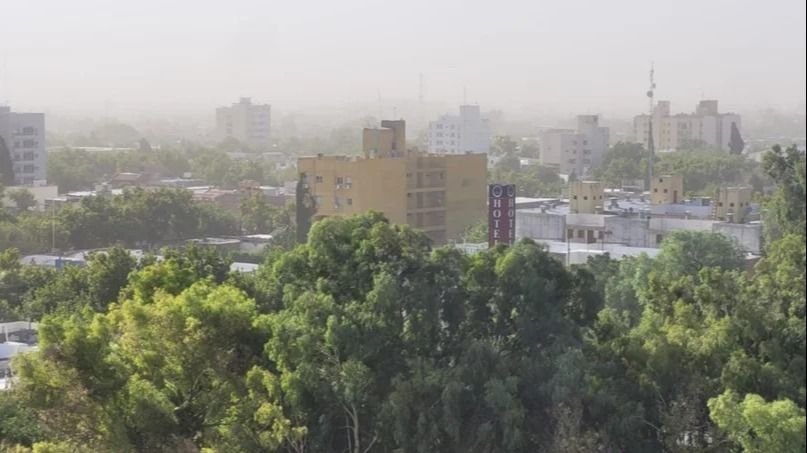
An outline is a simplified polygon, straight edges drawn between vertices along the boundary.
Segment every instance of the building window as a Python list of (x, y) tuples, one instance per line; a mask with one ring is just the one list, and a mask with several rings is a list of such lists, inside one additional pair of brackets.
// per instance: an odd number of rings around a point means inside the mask
[(567, 237), (568, 239), (572, 239), (574, 236), (574, 230), (572, 229), (568, 229), (567, 232)]
[(28, 127), (24, 127), (22, 130), (22, 134), (25, 135), (36, 135), (36, 132), (34, 128), (29, 126)]
[(584, 238), (585, 236), (585, 230), (578, 230), (577, 238)]
[(666, 189), (663, 189), (663, 193), (666, 193), (664, 194), (668, 193), (668, 189), (664, 188)]
[(29, 139), (25, 140), (23, 140), (22, 145), (23, 148), (32, 148), (37, 146), (37, 145), (36, 141)]
[(30, 151), (23, 153), (23, 160), (33, 160), (35, 159), (35, 155), (34, 152)]
[(732, 201), (730, 204), (729, 202), (729, 207), (733, 208), (734, 207), (734, 203)]
[(337, 188), (339, 188), (343, 185), (344, 181), (343, 177), (336, 177), (336, 182)]
[(314, 199), (314, 203), (315, 207), (317, 207), (321, 206), (322, 198), (321, 196), (315, 196)]
[(583, 196), (583, 200), (586, 201), (588, 200), (588, 196)]
[(578, 198), (578, 196), (577, 195), (573, 195), (573, 200), (577, 200)]
[(654, 193), (658, 193), (658, 188), (655, 188), (653, 189)]
[(604, 232), (602, 231), (598, 231), (598, 238), (602, 240), (604, 237)]
[(348, 198), (347, 197), (346, 202), (348, 206), (352, 206), (353, 202), (352, 198)]
[(663, 241), (663, 235), (659, 234), (657, 234), (656, 237), (656, 243), (659, 244)]
[(32, 173), (35, 171), (35, 167), (36, 166), (28, 164), (30, 165), (24, 165), (23, 168), (23, 173)]
[(318, 183), (322, 183), (323, 181), (323, 177), (321, 175), (317, 175), (316, 177), (315, 175), (315, 182)]

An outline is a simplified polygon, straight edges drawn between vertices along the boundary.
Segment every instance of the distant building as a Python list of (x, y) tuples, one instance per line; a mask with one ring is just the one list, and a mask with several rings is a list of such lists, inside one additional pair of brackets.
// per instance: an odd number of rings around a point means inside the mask
[(650, 197), (652, 205), (658, 205), (677, 204), (683, 201), (683, 177), (680, 175), (660, 175), (654, 177), (651, 183), (651, 188)]
[(221, 107), (216, 110), (216, 125), (217, 135), (220, 140), (230, 137), (236, 139), (257, 151), (265, 151), (271, 148), (271, 106), (267, 104), (252, 104), (251, 98), (241, 98), (239, 102), (229, 107)]
[(427, 150), (431, 153), (442, 154), (488, 153), (491, 145), (491, 132), (488, 120), (482, 118), (479, 105), (462, 105), (459, 109), (459, 115), (444, 115), (439, 120), (430, 122), (429, 127)]
[[(718, 113), (718, 100), (704, 100), (699, 102), (693, 114), (671, 114), (670, 101), (659, 101), (654, 109), (652, 125), (654, 148), (658, 151), (670, 151), (701, 146), (711, 146), (725, 151), (729, 151), (732, 123), (741, 131), (741, 119), (739, 115), (731, 113)], [(643, 143), (646, 149), (649, 145), (649, 128), (648, 123), (649, 115), (643, 114), (634, 117), (634, 136), (637, 142)]]
[(372, 210), (382, 212), (392, 223), (407, 224), (425, 233), (436, 245), (460, 238), (467, 227), (486, 218), (487, 158), (485, 154), (430, 154), (405, 150), (405, 123), (401, 121), (382, 121), (381, 128), (363, 130), (363, 157), (327, 156), (302, 157), (297, 162), (303, 184), (307, 185), (315, 201), (315, 220), (331, 216), (348, 216)]
[(593, 181), (574, 181), (569, 184), (569, 204), (571, 213), (587, 213), (592, 214), (602, 212), (604, 201), (604, 183)]
[[(683, 184), (678, 176), (663, 175), (655, 178), (649, 198), (625, 192), (605, 191), (600, 183), (591, 181), (576, 181), (569, 184), (570, 200), (547, 199), (537, 207), (532, 203), (528, 209), (517, 209), (516, 237), (542, 241), (591, 244), (586, 249), (608, 251), (622, 255), (638, 254), (649, 248), (659, 248), (665, 237), (676, 231), (698, 231), (719, 233), (735, 240), (745, 252), (756, 255), (761, 253), (762, 224), (759, 220), (759, 206), (750, 202), (750, 188), (721, 188), (715, 200), (704, 197), (682, 200)], [(741, 210), (742, 216), (735, 215)]]
[(577, 120), (577, 130), (557, 129), (551, 129), (543, 132), (540, 138), (540, 151), (539, 158), (541, 165), (556, 168), (561, 174), (583, 176), (589, 175), (593, 169), (600, 165), (609, 145), (609, 128), (599, 126), (599, 119), (597, 115), (578, 115)]
[(18, 185), (44, 185), (47, 177), (47, 154), (45, 136), (45, 122), (44, 113), (22, 113), (12, 112), (9, 106), (0, 106), (0, 135), (4, 140), (12, 157), (15, 182)]

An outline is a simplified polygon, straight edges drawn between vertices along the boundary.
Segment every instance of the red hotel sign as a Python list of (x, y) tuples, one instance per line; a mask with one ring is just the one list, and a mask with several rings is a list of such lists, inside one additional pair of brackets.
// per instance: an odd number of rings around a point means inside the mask
[(515, 207), (516, 189), (514, 184), (491, 184), (489, 187), (489, 198), (488, 202), (489, 214), (489, 246), (492, 247), (498, 244), (513, 245), (515, 238), (516, 205)]

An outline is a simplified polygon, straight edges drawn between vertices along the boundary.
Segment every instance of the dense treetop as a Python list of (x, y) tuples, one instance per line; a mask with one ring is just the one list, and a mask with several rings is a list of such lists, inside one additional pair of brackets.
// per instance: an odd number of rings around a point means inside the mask
[(592, 451), (669, 452), (805, 452), (805, 233), (788, 225), (805, 214), (795, 209), (800, 191), (788, 186), (790, 171), (770, 172), (778, 184), (771, 208), (784, 223), (752, 271), (728, 238), (706, 233), (669, 234), (657, 258), (643, 256), (616, 261), (603, 256), (567, 269), (539, 245), (528, 240), (468, 256), (453, 248), (432, 249), (425, 236), (373, 213), (345, 219), (327, 219), (314, 224), (306, 244), (270, 254), (256, 274), (229, 274), (227, 259), (207, 249), (192, 248), (167, 254), (164, 260), (135, 262), (119, 249), (95, 256), (86, 268), (61, 272), (21, 266), (10, 251), (0, 256), (0, 294), (5, 312), (40, 319), (40, 351), (14, 359), (18, 380), (13, 390), (0, 395), (0, 443), (11, 451), (70, 452), (82, 451), (329, 452), (588, 452)]

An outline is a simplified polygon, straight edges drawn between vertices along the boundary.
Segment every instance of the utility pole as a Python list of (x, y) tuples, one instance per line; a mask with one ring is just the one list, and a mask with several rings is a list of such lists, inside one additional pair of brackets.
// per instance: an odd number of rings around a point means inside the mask
[(656, 87), (654, 80), (654, 65), (651, 61), (651, 66), (649, 76), (649, 80), (650, 84), (647, 92), (647, 96), (649, 101), (648, 118), (648, 131), (649, 135), (648, 142), (648, 190), (652, 184), (653, 178), (654, 157), (655, 149), (653, 131), (654, 101), (654, 91)]

